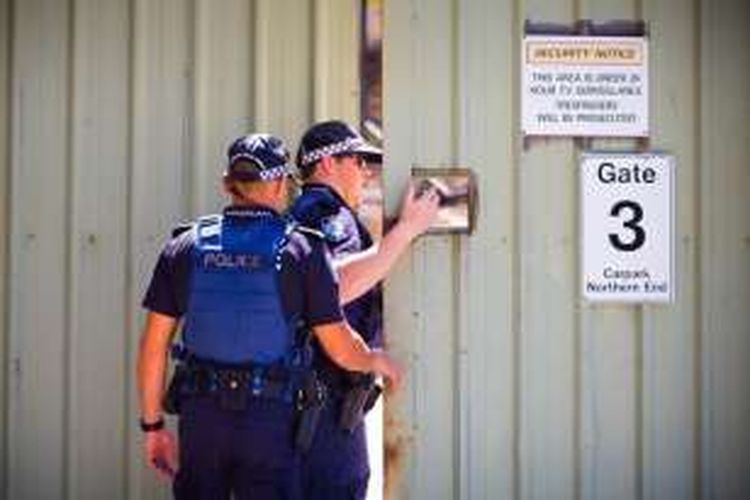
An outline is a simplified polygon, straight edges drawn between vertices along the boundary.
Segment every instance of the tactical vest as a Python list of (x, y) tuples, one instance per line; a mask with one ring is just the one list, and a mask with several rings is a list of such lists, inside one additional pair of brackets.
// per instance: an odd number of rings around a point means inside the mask
[(277, 216), (264, 214), (250, 216), (216, 215), (200, 218), (194, 227), (196, 234), (192, 257), (192, 266), (187, 309), (183, 331), (183, 343), (189, 353), (199, 358), (224, 363), (252, 363), (267, 364), (290, 361), (295, 345), (295, 326), (285, 316), (282, 304), (278, 276), (281, 267), (280, 252), (294, 226)]

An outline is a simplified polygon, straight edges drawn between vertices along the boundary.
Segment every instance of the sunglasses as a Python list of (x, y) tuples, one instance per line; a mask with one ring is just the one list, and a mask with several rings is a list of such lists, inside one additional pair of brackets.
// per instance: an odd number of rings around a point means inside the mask
[(348, 158), (352, 158), (359, 169), (363, 170), (367, 168), (367, 163), (364, 157), (358, 154), (342, 154), (335, 157), (342, 159)]

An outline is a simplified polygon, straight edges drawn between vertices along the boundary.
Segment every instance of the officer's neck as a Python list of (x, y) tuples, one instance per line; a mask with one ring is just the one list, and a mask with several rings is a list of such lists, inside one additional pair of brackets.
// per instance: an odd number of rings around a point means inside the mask
[[(287, 205), (287, 197), (285, 189), (275, 189), (271, 182), (266, 185), (261, 185), (251, 190), (244, 190), (236, 188), (227, 190), (231, 200), (232, 205), (238, 207), (262, 207), (269, 208), (279, 213), (283, 212)], [(280, 186), (285, 186), (281, 183)]]
[(326, 187), (332, 191), (351, 208), (353, 208), (355, 203), (355, 199), (347, 193), (344, 185), (338, 181), (338, 179), (334, 176), (317, 176), (313, 175), (306, 180), (306, 184), (311, 185), (321, 185)]
[(281, 204), (265, 203), (258, 201), (251, 201), (239, 199), (232, 198), (231, 207), (235, 208), (244, 209), (267, 209), (272, 211), (276, 213), (281, 213), (286, 209), (286, 204)]

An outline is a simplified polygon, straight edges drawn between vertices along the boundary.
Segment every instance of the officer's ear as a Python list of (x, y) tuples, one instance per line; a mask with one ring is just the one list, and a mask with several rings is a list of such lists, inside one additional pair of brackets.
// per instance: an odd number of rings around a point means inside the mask
[(335, 174), (336, 170), (336, 161), (335, 157), (331, 156), (323, 156), (319, 161), (317, 166), (317, 170), (320, 174), (328, 176)]
[(223, 181), (223, 186), (224, 190), (228, 195), (242, 198), (242, 194), (237, 186), (235, 181), (228, 176), (224, 174)]
[(289, 201), (289, 189), (287, 177), (283, 177), (263, 184), (267, 186), (268, 191), (267, 192), (272, 200), (276, 200), (278, 204), (277, 209), (282, 210), (286, 207)]

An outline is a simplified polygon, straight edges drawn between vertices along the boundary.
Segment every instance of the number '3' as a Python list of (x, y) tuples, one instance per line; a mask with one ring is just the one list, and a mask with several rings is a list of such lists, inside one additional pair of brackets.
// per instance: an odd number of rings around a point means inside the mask
[(614, 204), (609, 214), (614, 217), (619, 217), (621, 212), (626, 209), (631, 212), (631, 217), (623, 222), (623, 226), (633, 232), (631, 241), (623, 241), (618, 233), (610, 233), (608, 236), (611, 243), (616, 249), (626, 252), (632, 252), (642, 247), (646, 239), (646, 234), (644, 229), (639, 224), (643, 219), (644, 212), (642, 206), (637, 202), (630, 200), (621, 200)]

